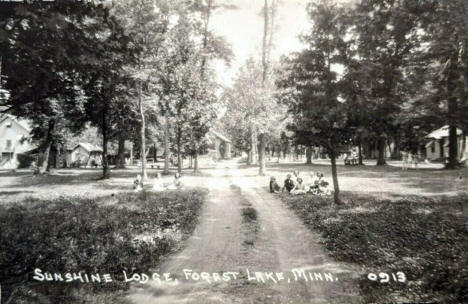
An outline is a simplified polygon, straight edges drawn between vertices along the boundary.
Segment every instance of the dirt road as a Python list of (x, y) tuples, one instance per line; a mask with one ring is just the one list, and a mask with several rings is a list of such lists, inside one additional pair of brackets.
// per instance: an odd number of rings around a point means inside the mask
[[(152, 270), (162, 277), (167, 273), (167, 277), (173, 281), (151, 280), (146, 284), (134, 283), (128, 298), (132, 303), (302, 303), (359, 303), (359, 298), (353, 277), (358, 276), (358, 269), (334, 261), (327, 257), (320, 242), (320, 237), (307, 230), (297, 217), (275, 197), (262, 188), (257, 188), (253, 177), (242, 176), (236, 168), (236, 163), (223, 163), (216, 169), (210, 171), (211, 177), (198, 177), (197, 181), (210, 189), (210, 194), (200, 217), (200, 222), (193, 235), (186, 243), (185, 249), (169, 259), (158, 269)], [(257, 211), (257, 220), (247, 221), (243, 216), (243, 210), (248, 207), (253, 208)]]

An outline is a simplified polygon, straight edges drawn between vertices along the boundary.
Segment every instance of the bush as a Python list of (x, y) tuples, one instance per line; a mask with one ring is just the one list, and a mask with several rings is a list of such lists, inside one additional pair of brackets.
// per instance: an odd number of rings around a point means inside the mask
[(394, 202), (390, 201), (357, 199), (345, 205), (336, 206), (328, 198), (311, 196), (293, 197), (282, 195), (283, 199), (309, 227), (320, 232), (325, 239), (326, 248), (332, 256), (342, 261), (357, 263), (364, 266), (364, 272), (404, 272), (408, 278), (407, 284), (383, 284), (367, 280), (367, 274), (363, 274), (360, 287), (366, 302), (382, 302), (407, 300), (416, 301), (437, 301), (441, 303), (468, 303), (468, 270), (466, 266), (468, 262), (468, 226), (467, 196), (436, 200), (414, 197)]
[[(0, 206), (0, 248), (2, 248), (0, 259), (0, 279), (2, 283), (3, 299), (7, 299), (11, 292), (19, 287), (27, 287), (29, 293), (33, 292), (46, 297), (54, 303), (61, 298), (60, 303), (75, 303), (83, 298), (83, 292), (90, 294), (124, 289), (128, 286), (118, 282), (111, 284), (72, 284), (68, 283), (40, 284), (32, 280), (34, 268), (39, 268), (43, 271), (61, 273), (82, 271), (86, 273), (108, 273), (119, 280), (123, 270), (130, 272), (138, 271), (145, 272), (157, 265), (161, 258), (177, 249), (180, 239), (172, 236), (179, 233), (186, 238), (196, 226), (198, 214), (206, 192), (195, 190), (189, 191), (158, 193), (124, 193), (117, 196), (117, 203), (110, 206), (102, 206), (93, 199), (61, 198), (51, 201), (26, 200), (20, 204), (9, 207)], [(137, 237), (141, 235), (150, 236), (149, 240)], [(71, 294), (80, 294), (80, 298), (74, 298)], [(25, 303), (37, 303), (36, 299)], [(173, 232), (164, 234), (165, 230)]]
[(35, 158), (31, 156), (26, 154), (18, 153), (17, 155), (18, 163), (18, 167), (19, 169), (23, 168), (27, 168), (30, 167)]
[(244, 219), (244, 221), (248, 222), (252, 222), (257, 221), (257, 210), (251, 207), (247, 207), (242, 209), (242, 215)]

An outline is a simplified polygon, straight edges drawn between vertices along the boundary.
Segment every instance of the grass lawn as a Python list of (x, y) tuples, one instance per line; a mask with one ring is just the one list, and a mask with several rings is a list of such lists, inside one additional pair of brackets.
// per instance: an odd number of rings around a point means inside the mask
[[(98, 198), (60, 197), (51, 199), (27, 198), (13, 204), (0, 205), (0, 278), (2, 284), (2, 303), (122, 303), (122, 295), (129, 284), (122, 282), (123, 271), (129, 273), (153, 271), (165, 256), (179, 249), (182, 241), (192, 232), (196, 225), (198, 216), (206, 191), (201, 189), (189, 189), (178, 192), (170, 191), (159, 193), (144, 192), (140, 193), (127, 192)], [(35, 268), (52, 273), (64, 273), (110, 274), (114, 282), (88, 284), (77, 281), (69, 282), (50, 282), (33, 280)], [(12, 296), (12, 302), (6, 301)]]
[[(366, 303), (409, 301), (427, 301), (441, 303), (468, 303), (468, 209), (468, 195), (433, 199), (425, 197), (412, 196), (394, 201), (371, 198), (345, 192), (344, 197), (348, 204), (340, 206), (333, 205), (331, 199), (312, 195), (296, 196), (281, 194), (281, 198), (303, 221), (309, 228), (320, 232), (324, 239), (325, 246), (331, 255), (339, 260), (358, 264), (364, 267), (360, 282), (360, 288)], [(399, 281), (398, 272), (403, 272), (408, 280), (404, 283)], [(390, 282), (386, 282), (386, 276), (378, 277), (380, 273), (388, 273)], [(368, 278), (369, 273), (377, 274), (377, 278)]]

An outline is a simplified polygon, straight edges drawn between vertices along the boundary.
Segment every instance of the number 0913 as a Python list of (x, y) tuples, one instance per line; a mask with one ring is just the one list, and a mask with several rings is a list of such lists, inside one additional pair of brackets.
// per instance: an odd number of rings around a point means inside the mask
[(377, 274), (373, 273), (369, 273), (367, 277), (368, 277), (369, 280), (378, 282), (383, 283), (388, 283), (392, 281), (394, 282), (398, 282), (403, 283), (407, 281), (407, 279), (404, 273), (403, 272), (389, 273), (388, 273), (381, 272)]

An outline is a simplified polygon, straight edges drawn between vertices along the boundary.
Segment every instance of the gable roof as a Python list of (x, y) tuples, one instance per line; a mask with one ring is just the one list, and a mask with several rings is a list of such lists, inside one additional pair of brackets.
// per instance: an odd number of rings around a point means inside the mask
[(223, 135), (213, 130), (210, 130), (210, 134), (211, 133), (216, 137), (220, 139), (225, 142), (232, 143), (231, 140), (230, 140)]
[(77, 144), (72, 150), (74, 150), (80, 146), (88, 152), (103, 152), (102, 148), (99, 147), (89, 143), (83, 142), (81, 142)]
[[(450, 136), (449, 135), (449, 125), (444, 125), (444, 126), (440, 128), (433, 131), (424, 137), (428, 138), (439, 139)], [(461, 129), (457, 128), (457, 135), (461, 135), (463, 132)]]
[(26, 120), (21, 120), (12, 115), (8, 114), (6, 114), (0, 118), (0, 124), (4, 122), (5, 120), (9, 119), (17, 125), (19, 126), (27, 132), (30, 133), (31, 131), (29, 125)]

